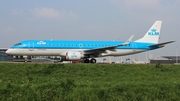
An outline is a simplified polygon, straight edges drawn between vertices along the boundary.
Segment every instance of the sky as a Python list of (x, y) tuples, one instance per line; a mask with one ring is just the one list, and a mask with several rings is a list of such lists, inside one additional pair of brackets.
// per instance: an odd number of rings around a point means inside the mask
[[(179, 37), (180, 27), (180, 5), (180, 0), (0, 0), (0, 48), (8, 48), (17, 43), (23, 40), (45, 39), (62, 40), (122, 40), (126, 41), (131, 35), (135, 35), (133, 41), (142, 38), (156, 20), (162, 20), (161, 36), (159, 42), (176, 41), (175, 43), (170, 44), (165, 47), (158, 50), (155, 50), (148, 52), (148, 58), (157, 59), (157, 56), (180, 55)], [(147, 58), (145, 52), (137, 55), (131, 56), (137, 58)]]

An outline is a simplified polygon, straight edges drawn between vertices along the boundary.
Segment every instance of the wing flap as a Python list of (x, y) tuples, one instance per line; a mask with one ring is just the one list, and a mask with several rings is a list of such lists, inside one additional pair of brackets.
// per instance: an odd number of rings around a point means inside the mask
[(106, 47), (98, 48), (87, 50), (83, 51), (87, 53), (93, 53), (91, 52), (96, 53), (105, 53), (107, 49), (108, 50), (112, 50), (112, 51), (116, 49), (117, 46), (113, 46), (109, 47)]

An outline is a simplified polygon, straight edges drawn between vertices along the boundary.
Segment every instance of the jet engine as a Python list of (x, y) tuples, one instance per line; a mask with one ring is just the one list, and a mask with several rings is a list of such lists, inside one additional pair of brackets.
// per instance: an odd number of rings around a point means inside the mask
[(84, 54), (83, 56), (81, 52), (67, 52), (66, 55), (66, 60), (79, 60), (83, 58), (84, 56)]

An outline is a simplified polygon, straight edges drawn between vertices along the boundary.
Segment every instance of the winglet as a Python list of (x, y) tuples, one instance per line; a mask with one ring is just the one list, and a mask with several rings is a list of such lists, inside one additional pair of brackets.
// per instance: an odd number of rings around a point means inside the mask
[(122, 44), (117, 45), (119, 46), (124, 46), (129, 44), (134, 36), (133, 34), (127, 41)]

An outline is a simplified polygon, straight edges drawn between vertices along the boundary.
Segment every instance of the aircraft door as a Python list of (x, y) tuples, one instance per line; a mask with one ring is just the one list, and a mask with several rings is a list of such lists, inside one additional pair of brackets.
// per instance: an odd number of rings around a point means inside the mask
[(132, 42), (132, 50), (135, 51), (136, 51), (137, 47), (137, 44), (134, 42)]
[(34, 49), (34, 41), (29, 41), (28, 45), (29, 51), (33, 51)]

